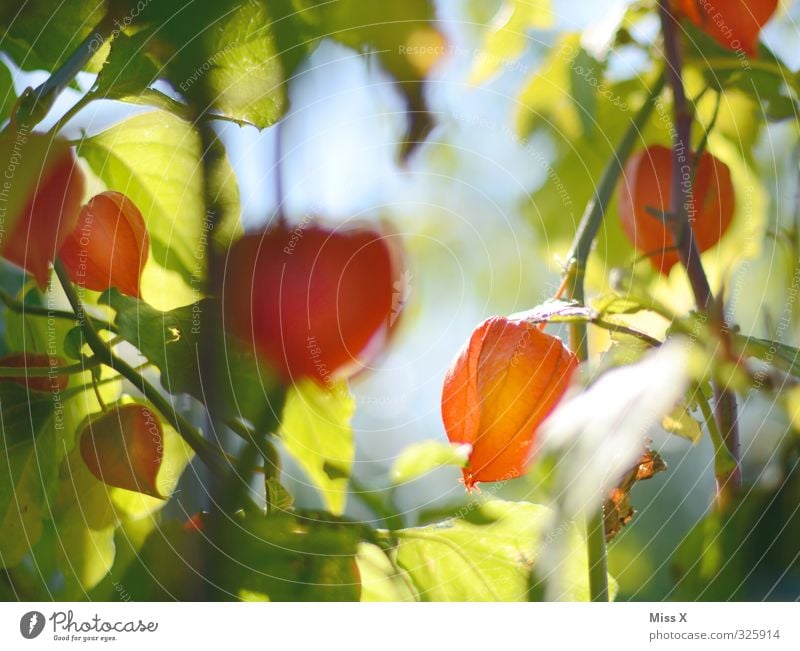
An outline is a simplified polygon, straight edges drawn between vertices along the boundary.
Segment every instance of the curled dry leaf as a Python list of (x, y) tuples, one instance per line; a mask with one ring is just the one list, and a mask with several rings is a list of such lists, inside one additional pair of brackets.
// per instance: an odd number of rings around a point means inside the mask
[(633, 518), (635, 511), (630, 500), (630, 493), (634, 485), (639, 481), (646, 480), (667, 469), (667, 465), (658, 453), (648, 448), (637, 463), (624, 477), (619, 484), (611, 490), (609, 496), (604, 505), (604, 525), (606, 541), (610, 540), (620, 532)]

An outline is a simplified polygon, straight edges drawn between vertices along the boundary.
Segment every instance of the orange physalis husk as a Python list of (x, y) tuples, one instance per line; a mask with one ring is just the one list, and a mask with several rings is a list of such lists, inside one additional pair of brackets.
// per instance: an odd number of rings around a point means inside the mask
[[(17, 192), (17, 186), (29, 193), (26, 201), (11, 211), (0, 204), (0, 255), (30, 273), (35, 279), (40, 289), (46, 288), (52, 263), (64, 240), (76, 224), (84, 191), (84, 177), (71, 150), (65, 141), (42, 134), (35, 133), (23, 138), (19, 135), (12, 147), (8, 141), (9, 136), (0, 136), (0, 149), (9, 154), (5, 173), (10, 176), (0, 194)], [(24, 179), (32, 180), (31, 185), (27, 185)], [(6, 197), (0, 203), (6, 203)]]
[(576, 356), (564, 346), (560, 339), (540, 331), (537, 326), (524, 320), (493, 316), (475, 330), (446, 374), (442, 399), (442, 414), (448, 438), (452, 443), (472, 445), (468, 465), (463, 471), (465, 486), (471, 490), (477, 482), (505, 481), (521, 475), (536, 450), (536, 430), (563, 396), (578, 365)]
[[(49, 392), (57, 392), (63, 390), (67, 387), (69, 380), (68, 375), (60, 375), (54, 370), (61, 366), (66, 366), (66, 359), (41, 353), (21, 352), (8, 355), (0, 359), (0, 367), (12, 367), (21, 369), (20, 375), (12, 377), (0, 377), (0, 381), (19, 383), (34, 391)], [(53, 373), (46, 376), (30, 376), (26, 374), (25, 369), (53, 369)]]
[[(647, 255), (655, 269), (666, 275), (679, 260), (670, 228), (658, 214), (670, 212), (671, 207), (672, 149), (655, 144), (635, 154), (626, 164), (619, 186), (619, 213), (623, 231), (636, 249)], [(686, 210), (695, 244), (701, 253), (715, 246), (731, 224), (735, 208), (734, 188), (728, 166), (708, 152), (704, 152), (697, 166), (691, 201)]]
[(354, 373), (362, 369), (365, 363), (385, 342), (401, 307), (394, 298), (397, 254), (381, 233), (365, 228), (332, 230), (315, 223), (301, 223), (293, 229), (282, 223), (264, 232), (245, 235), (232, 246), (226, 266), (223, 290), (225, 309), (231, 331), (260, 353), (287, 383), (309, 377), (322, 386), (330, 385), (334, 376)]
[(149, 407), (141, 404), (116, 405), (109, 410), (90, 417), (80, 433), (80, 449), (82, 458), (94, 476), (106, 485), (125, 489), (164, 499), (157, 487), (156, 479), (163, 460), (163, 430), (159, 420)]
[(776, 11), (779, 0), (713, 0), (713, 2), (702, 2), (698, 0), (673, 0), (673, 7), (678, 15), (683, 15), (722, 46), (733, 51), (742, 51), (751, 57), (756, 57), (760, 32)]
[(143, 217), (133, 201), (120, 192), (108, 191), (95, 196), (81, 209), (77, 225), (66, 239), (59, 254), (72, 282), (87, 289), (101, 292), (113, 286), (124, 294), (140, 298), (141, 276), (149, 255), (150, 241)]

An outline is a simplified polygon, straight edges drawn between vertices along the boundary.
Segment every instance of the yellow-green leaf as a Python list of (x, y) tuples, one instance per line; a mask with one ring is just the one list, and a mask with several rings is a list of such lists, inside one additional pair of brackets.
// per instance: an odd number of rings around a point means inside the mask
[(407, 447), (394, 462), (390, 475), (392, 483), (396, 485), (411, 481), (437, 468), (446, 466), (465, 467), (472, 446), (466, 445), (456, 445), (442, 441), (435, 441), (431, 440), (413, 444)]
[(504, 65), (520, 56), (524, 51), (528, 43), (527, 30), (536, 28), (543, 29), (552, 27), (554, 20), (551, 0), (507, 0), (490, 24), (481, 52), (478, 55), (470, 76), (471, 83), (482, 83), (491, 77)]
[[(79, 146), (79, 153), (110, 189), (122, 192), (131, 198), (143, 215), (150, 235), (154, 260), (163, 267), (180, 273), (188, 283), (205, 275), (204, 252), (208, 243), (200, 137), (190, 124), (167, 112), (154, 111), (130, 118), (95, 136), (83, 140)], [(215, 242), (227, 243), (238, 224), (240, 210), (238, 188), (235, 176), (223, 154), (212, 176), (215, 186), (211, 190), (222, 212), (213, 236)]]
[(355, 410), (355, 403), (345, 383), (339, 383), (328, 389), (322, 388), (308, 379), (296, 384), (289, 390), (284, 409), (280, 432), (286, 450), (307, 474), (312, 483), (319, 491), (327, 509), (338, 515), (344, 510), (348, 483), (354, 457), (353, 433), (350, 422)]

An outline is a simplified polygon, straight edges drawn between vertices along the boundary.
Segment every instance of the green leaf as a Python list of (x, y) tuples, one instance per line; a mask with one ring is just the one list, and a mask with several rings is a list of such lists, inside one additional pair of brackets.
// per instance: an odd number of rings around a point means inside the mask
[(275, 123), (287, 110), (287, 81), (310, 46), (309, 39), (291, 4), (284, 0), (233, 0), (222, 4), (215, 0), (197, 0), (180, 5), (151, 3), (144, 18), (153, 22), (151, 51), (163, 65), (168, 80), (202, 111), (210, 105), (226, 116), (263, 128)]
[(357, 560), (362, 587), (361, 602), (407, 602), (416, 600), (410, 581), (407, 575), (393, 565), (390, 559), (378, 546), (368, 543), (361, 543), (358, 548)]
[(63, 340), (63, 349), (66, 356), (75, 360), (80, 360), (83, 356), (82, 350), (85, 344), (84, 332), (82, 326), (75, 326), (69, 330), (68, 330)]
[[(269, 367), (258, 359), (240, 342), (225, 334), (219, 302), (213, 299), (207, 299), (169, 311), (157, 310), (141, 300), (123, 295), (114, 288), (101, 295), (101, 301), (108, 304), (117, 312), (115, 322), (120, 334), (161, 370), (161, 384), (172, 394), (186, 393), (206, 404), (213, 413), (223, 418), (243, 418), (262, 431), (271, 429), (283, 403), (283, 390)], [(209, 395), (209, 383), (200, 373), (203, 348), (209, 339), (215, 347), (214, 358), (218, 366), (213, 395)]]
[[(24, 314), (6, 308), (4, 312), (5, 334), (6, 341), (10, 350), (40, 352), (45, 350), (52, 354), (60, 355), (63, 351), (62, 343), (74, 324), (66, 320), (57, 319), (49, 323), (47, 317), (28, 313)], [(45, 301), (43, 295), (34, 287), (27, 291), (23, 289), (21, 294), (17, 298), (27, 305), (42, 307)]]
[(270, 514), (277, 511), (289, 511), (293, 509), (294, 505), (294, 499), (291, 493), (281, 484), (279, 480), (273, 477), (270, 477), (265, 480), (266, 499)]
[(570, 66), (570, 84), (572, 97), (576, 106), (577, 114), (583, 128), (583, 136), (589, 136), (597, 126), (596, 122), (598, 101), (597, 96), (599, 89), (606, 87), (603, 80), (604, 66), (581, 47), (577, 52)]
[[(493, 500), (476, 507), (464, 508), (461, 518), (436, 525), (397, 532), (400, 543), (397, 554), (398, 564), (409, 573), (422, 599), (440, 601), (519, 601), (529, 599), (533, 573), (551, 578), (558, 574), (561, 590), (556, 596), (562, 600), (589, 600), (586, 547), (578, 529), (572, 525), (562, 525), (554, 533), (550, 531), (552, 512), (543, 506), (526, 503), (515, 503)], [(557, 566), (550, 565), (545, 553), (550, 545), (559, 545), (561, 552)]]
[(473, 83), (482, 83), (494, 75), (502, 67), (522, 55), (529, 43), (527, 31), (531, 29), (545, 29), (553, 26), (554, 16), (551, 0), (509, 0), (504, 2), (500, 10), (493, 20), (484, 38), (483, 46), (477, 57), (470, 78)]
[[(528, 599), (531, 572), (536, 568), (544, 547), (548, 544), (545, 538), (552, 519), (552, 512), (544, 506), (527, 503), (515, 503), (492, 500), (465, 512), (471, 520), (476, 513), (489, 523), (473, 523), (464, 517), (431, 526), (401, 530), (395, 533), (400, 541), (397, 553), (397, 562), (410, 576), (422, 600), (429, 601), (524, 601)], [(544, 573), (557, 572), (562, 575), (562, 583), (569, 586), (569, 591), (559, 596), (565, 600), (585, 600), (589, 597), (586, 548), (580, 535), (571, 524), (558, 538), (549, 544), (567, 545), (567, 561), (555, 568), (549, 566)]]
[(694, 444), (698, 444), (703, 436), (703, 431), (699, 422), (690, 412), (688, 407), (685, 403), (677, 406), (673, 412), (662, 419), (662, 427), (668, 432), (677, 435), (690, 441)]
[(348, 482), (354, 458), (353, 434), (350, 422), (355, 410), (355, 403), (345, 383), (339, 383), (328, 389), (321, 388), (310, 380), (303, 380), (292, 387), (289, 391), (283, 413), (280, 432), (286, 451), (294, 457), (320, 493), (326, 508), (336, 515), (344, 511)]
[[(3, 3), (0, 7), (0, 25), (3, 35), (0, 39), (0, 49), (4, 51), (24, 70), (42, 69), (51, 71), (66, 60), (83, 40), (91, 34), (92, 30), (106, 13), (106, 2), (81, 0), (38, 0), (19, 3)], [(97, 71), (108, 50), (103, 46), (98, 51), (87, 70)]]
[(19, 563), (42, 534), (44, 519), (48, 510), (48, 499), (52, 495), (57, 476), (58, 432), (54, 415), (56, 402), (51, 394), (29, 392), (15, 383), (0, 383), (0, 508), (0, 567), (13, 567)]
[(9, 114), (12, 107), (15, 103), (17, 99), (11, 73), (4, 64), (0, 61), (0, 120), (5, 119)]
[(143, 30), (131, 36), (121, 33), (112, 42), (108, 58), (99, 73), (92, 92), (96, 96), (108, 99), (124, 100), (129, 97), (141, 95), (158, 77), (159, 68), (147, 53), (148, 42), (152, 37), (150, 30)]
[(794, 376), (800, 376), (800, 350), (791, 346), (775, 341), (737, 335), (734, 335), (734, 340), (737, 346), (742, 348), (744, 354), (767, 362), (781, 368)]
[[(78, 149), (94, 171), (109, 188), (125, 193), (137, 205), (145, 220), (151, 240), (153, 256), (160, 266), (179, 272), (189, 284), (201, 281), (205, 275), (204, 253), (209, 238), (203, 190), (204, 186), (200, 138), (190, 124), (167, 112), (154, 111), (130, 118), (95, 136), (82, 140)], [(218, 162), (218, 168), (213, 171), (214, 186), (211, 191), (221, 209), (218, 229), (211, 235), (214, 244), (227, 245), (233, 232), (238, 228), (240, 210), (238, 189), (233, 171), (224, 155), (214, 155), (209, 158)]]
[(797, 109), (797, 99), (800, 94), (800, 76), (790, 70), (762, 43), (759, 48), (759, 54), (757, 60), (742, 60), (738, 52), (724, 47), (692, 23), (685, 21), (684, 25), (687, 31), (687, 65), (698, 68), (702, 73), (705, 81), (711, 88), (736, 89), (741, 91), (752, 99), (758, 106), (763, 106), (766, 116), (776, 120), (794, 117)]
[(390, 472), (390, 477), (392, 484), (397, 485), (409, 482), (435, 469), (447, 466), (464, 467), (467, 463), (471, 445), (456, 445), (440, 441), (431, 440), (413, 444), (405, 448), (395, 461)]
[(591, 299), (592, 306), (599, 316), (625, 314), (635, 314), (647, 308), (634, 299), (613, 292)]
[(233, 518), (208, 516), (204, 532), (188, 531), (176, 523), (156, 528), (120, 582), (135, 600), (229, 600), (258, 595), (271, 601), (357, 601), (360, 596), (360, 583), (357, 575), (355, 558), (358, 542), (358, 529), (348, 524), (330, 521), (330, 514), (318, 520), (313, 514), (294, 515), (280, 514), (265, 517), (259, 513)]

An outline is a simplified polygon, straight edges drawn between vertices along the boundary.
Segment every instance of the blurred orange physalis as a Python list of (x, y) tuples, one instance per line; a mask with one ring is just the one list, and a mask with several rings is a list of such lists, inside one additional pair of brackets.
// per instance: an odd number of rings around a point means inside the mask
[[(66, 366), (66, 361), (62, 358), (45, 354), (26, 352), (9, 354), (0, 359), (0, 367), (23, 369), (19, 376), (9, 377), (0, 377), (0, 381), (15, 382), (27, 386), (29, 390), (47, 392), (56, 392), (66, 388), (69, 380), (68, 375), (61, 375), (57, 374), (57, 367)], [(52, 369), (51, 373), (46, 376), (29, 376), (24, 369)]]
[(394, 279), (398, 253), (381, 234), (371, 229), (330, 229), (318, 224), (302, 223), (293, 228), (281, 223), (265, 232), (246, 235), (236, 242), (229, 253), (223, 292), (225, 310), (232, 332), (256, 349), (288, 383), (308, 376), (322, 386), (329, 385), (335, 375), (357, 371), (384, 342), (401, 306), (395, 295), (401, 291)]
[(143, 217), (134, 203), (121, 192), (107, 191), (95, 196), (81, 209), (77, 226), (66, 239), (59, 254), (72, 282), (87, 289), (101, 291), (114, 287), (123, 293), (131, 296), (140, 297), (141, 275), (149, 254), (150, 241)]
[(72, 230), (77, 220), (84, 191), (84, 177), (70, 148), (65, 141), (40, 133), (21, 134), (0, 136), (0, 150), (5, 168), (4, 177), (0, 182), (0, 255), (33, 275), (39, 287), (43, 288), (47, 285), (50, 263), (54, 260), (63, 241)]
[(138, 492), (163, 499), (157, 487), (156, 480), (163, 458), (163, 431), (159, 420), (149, 407), (141, 404), (126, 404), (89, 417), (80, 434), (80, 450), (82, 458), (93, 475), (106, 485)]
[[(635, 248), (648, 256), (655, 269), (666, 275), (679, 260), (671, 231), (658, 214), (668, 212), (671, 206), (672, 150), (659, 144), (636, 153), (627, 163), (619, 185), (619, 213), (623, 230)], [(702, 155), (696, 169), (691, 202), (687, 210), (696, 246), (701, 253), (715, 246), (731, 224), (735, 207), (735, 196), (730, 171), (727, 165), (706, 151)]]
[(534, 452), (537, 429), (563, 396), (578, 365), (576, 356), (564, 346), (560, 339), (540, 331), (535, 325), (523, 320), (493, 317), (481, 324), (474, 332), (448, 371), (445, 379), (442, 400), (442, 415), (448, 438), (454, 444), (470, 444), (472, 448), (467, 467), (463, 470), (465, 486), (470, 490), (476, 483), (508, 480), (521, 475)]
[(751, 57), (756, 57), (759, 37), (762, 28), (777, 10), (778, 0), (715, 0), (711, 1), (689, 0), (673, 0), (673, 6), (676, 12), (685, 16), (693, 23), (724, 47), (733, 51), (742, 51)]

